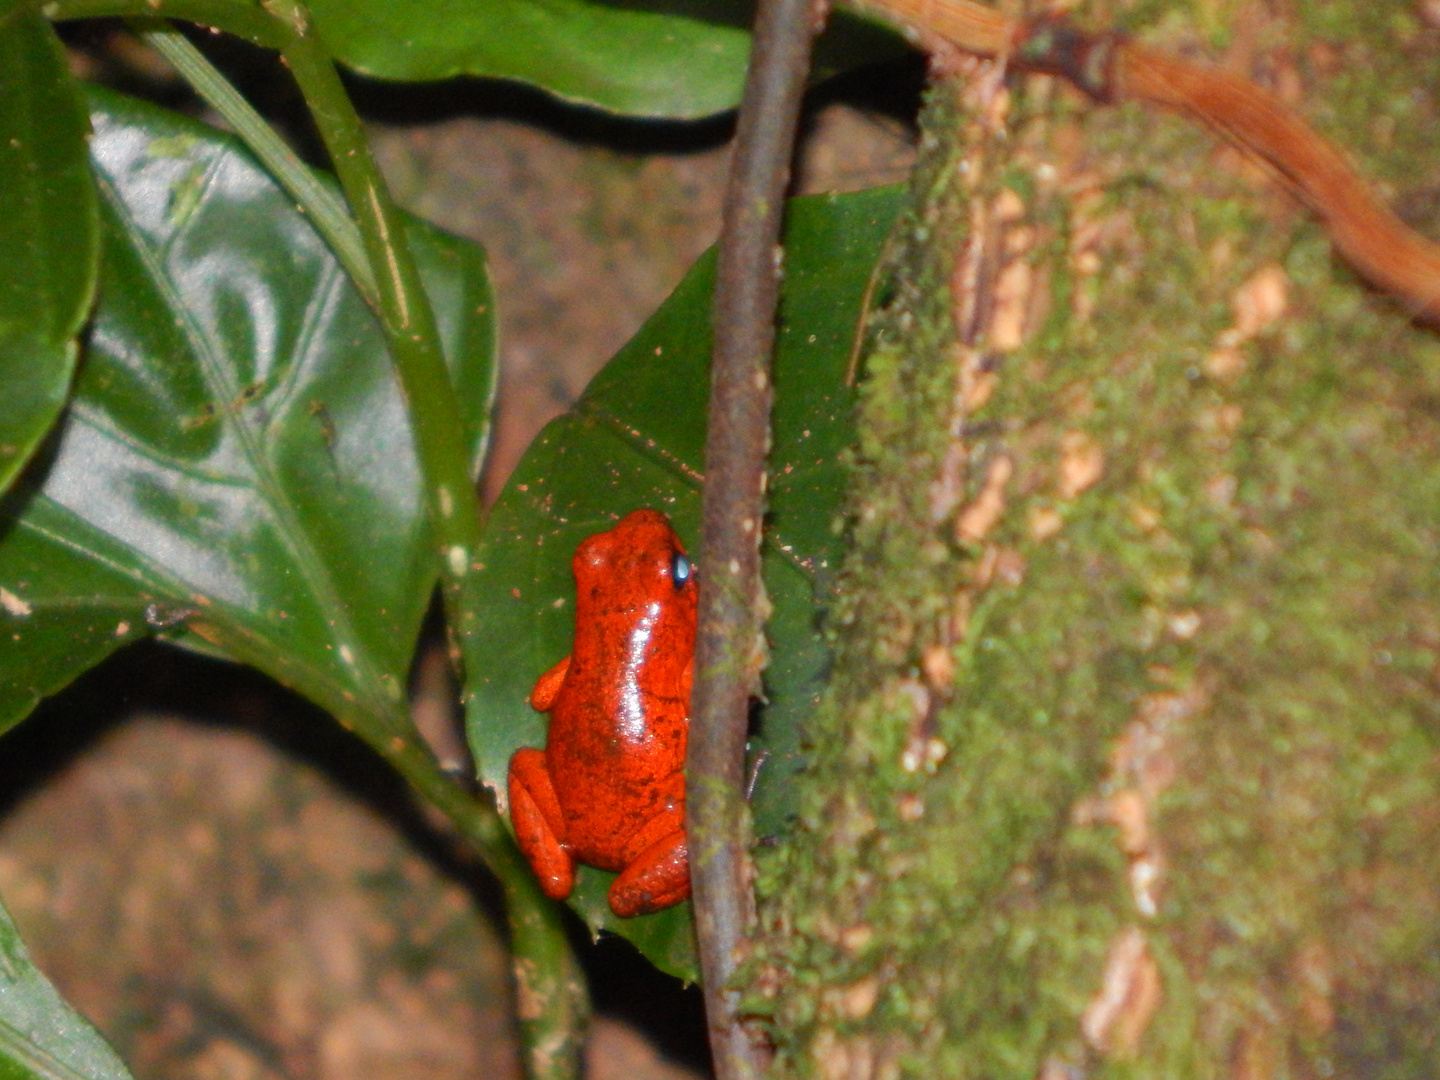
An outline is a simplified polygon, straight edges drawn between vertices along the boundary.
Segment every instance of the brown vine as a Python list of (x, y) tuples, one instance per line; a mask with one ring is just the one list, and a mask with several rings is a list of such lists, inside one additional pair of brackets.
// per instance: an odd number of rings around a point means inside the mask
[(1063, 76), (1098, 102), (1136, 100), (1195, 117), (1235, 146), (1269, 166), (1301, 202), (1317, 214), (1341, 256), (1370, 283), (1400, 300), (1414, 316), (1440, 324), (1440, 246), (1407, 227), (1380, 199), (1343, 153), (1276, 97), (1250, 81), (1139, 44), (1116, 32), (1088, 33), (1055, 16), (1016, 21), (971, 0), (862, 0), (863, 5), (906, 29), (920, 45), (933, 48), (939, 42), (982, 56), (1003, 57), (1015, 67)]

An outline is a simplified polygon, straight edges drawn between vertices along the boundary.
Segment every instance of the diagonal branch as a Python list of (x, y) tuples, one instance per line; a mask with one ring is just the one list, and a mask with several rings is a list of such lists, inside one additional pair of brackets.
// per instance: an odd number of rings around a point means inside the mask
[(1063, 76), (1098, 102), (1134, 100), (1189, 115), (1275, 172), (1288, 189), (1319, 217), (1340, 255), (1373, 285), (1401, 301), (1411, 315), (1431, 324), (1440, 324), (1440, 245), (1415, 232), (1385, 205), (1344, 154), (1277, 97), (1251, 81), (1142, 45), (1117, 32), (1087, 33), (1056, 14), (1019, 21), (972, 0), (850, 0), (854, 6), (897, 25), (918, 44), (933, 52), (951, 46), (980, 56), (1005, 57), (1018, 68)]

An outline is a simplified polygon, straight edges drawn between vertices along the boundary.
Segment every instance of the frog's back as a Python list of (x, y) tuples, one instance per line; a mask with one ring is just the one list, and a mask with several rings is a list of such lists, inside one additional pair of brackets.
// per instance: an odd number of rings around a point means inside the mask
[(683, 710), (669, 709), (650, 715), (643, 749), (616, 739), (553, 742), (546, 751), (552, 774), (567, 778), (559, 790), (568, 846), (581, 862), (618, 871), (631, 857), (630, 840), (656, 816), (684, 806), (684, 768), (688, 720)]

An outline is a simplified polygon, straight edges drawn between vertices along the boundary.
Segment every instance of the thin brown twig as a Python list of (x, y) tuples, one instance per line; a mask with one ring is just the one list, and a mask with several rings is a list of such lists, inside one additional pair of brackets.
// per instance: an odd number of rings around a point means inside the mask
[(770, 374), (780, 273), (780, 233), (800, 102), (807, 76), (814, 17), (810, 0), (760, 0), (724, 212), (714, 313), (714, 347), (706, 454), (700, 567), (702, 572), (687, 771), (687, 830), (696, 921), (711, 1047), (717, 1080), (759, 1080), (769, 1065), (769, 1049), (738, 1015), (739, 994), (731, 983), (754, 922), (743, 768), (750, 697), (756, 695), (764, 662), (763, 613), (766, 605), (760, 573), (759, 545), (765, 506), (765, 461), (769, 447)]

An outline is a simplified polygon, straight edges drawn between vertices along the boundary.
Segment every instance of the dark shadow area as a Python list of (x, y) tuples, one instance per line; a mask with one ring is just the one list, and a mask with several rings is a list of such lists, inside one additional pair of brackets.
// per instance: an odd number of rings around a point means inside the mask
[[(635, 118), (569, 102), (531, 85), (501, 79), (460, 77), (425, 83), (401, 83), (357, 75), (341, 68), (346, 86), (362, 118), (398, 126), (428, 124), (462, 116), (519, 121), (573, 142), (632, 154), (698, 152), (724, 144), (733, 135), (734, 111), (694, 120)], [(807, 111), (838, 101), (909, 123), (913, 121), (926, 74), (923, 56), (902, 46), (893, 34), (846, 17), (821, 40), (815, 63), (815, 82), (807, 96)], [(277, 125), (308, 160), (321, 164), (326, 159), (297, 89), (275, 53), (231, 37), (206, 33), (184, 24), (177, 24), (259, 111)], [(59, 29), (66, 43), (93, 59), (93, 81), (191, 115), (202, 115), (205, 106), (161, 64), (141, 60), (142, 49), (120, 20), (103, 19), (63, 24)]]
[(628, 940), (604, 933), (592, 944), (587, 941), (577, 947), (589, 980), (595, 1011), (626, 1021), (639, 1030), (668, 1058), (703, 1074), (711, 1074), (711, 1063), (701, 990), (698, 984), (687, 985), (655, 968)]
[[(503, 80), (458, 78), (432, 83), (401, 84), (346, 74), (346, 85), (360, 113), (368, 119), (399, 126), (427, 124), (459, 116), (509, 120), (540, 128), (568, 141), (633, 154), (701, 152), (727, 143), (734, 133), (734, 111), (694, 120), (645, 119), (619, 115), (565, 101), (532, 86)], [(925, 62), (917, 53), (904, 53), (849, 69), (816, 83), (806, 96), (807, 112), (838, 101), (912, 124), (925, 78)]]
[(806, 111), (812, 113), (831, 103), (843, 102), (865, 111), (887, 117), (914, 128), (927, 77), (927, 59), (919, 52), (905, 51), (888, 57), (852, 67), (819, 82), (808, 92), (805, 103)]
[(698, 152), (726, 143), (733, 133), (734, 113), (724, 113), (700, 120), (682, 121), (625, 117), (567, 102), (533, 86), (504, 80), (460, 78), (431, 83), (397, 83), (346, 74), (346, 86), (362, 117), (394, 126), (424, 125), (458, 117), (512, 121), (536, 127), (571, 142), (633, 154)]

